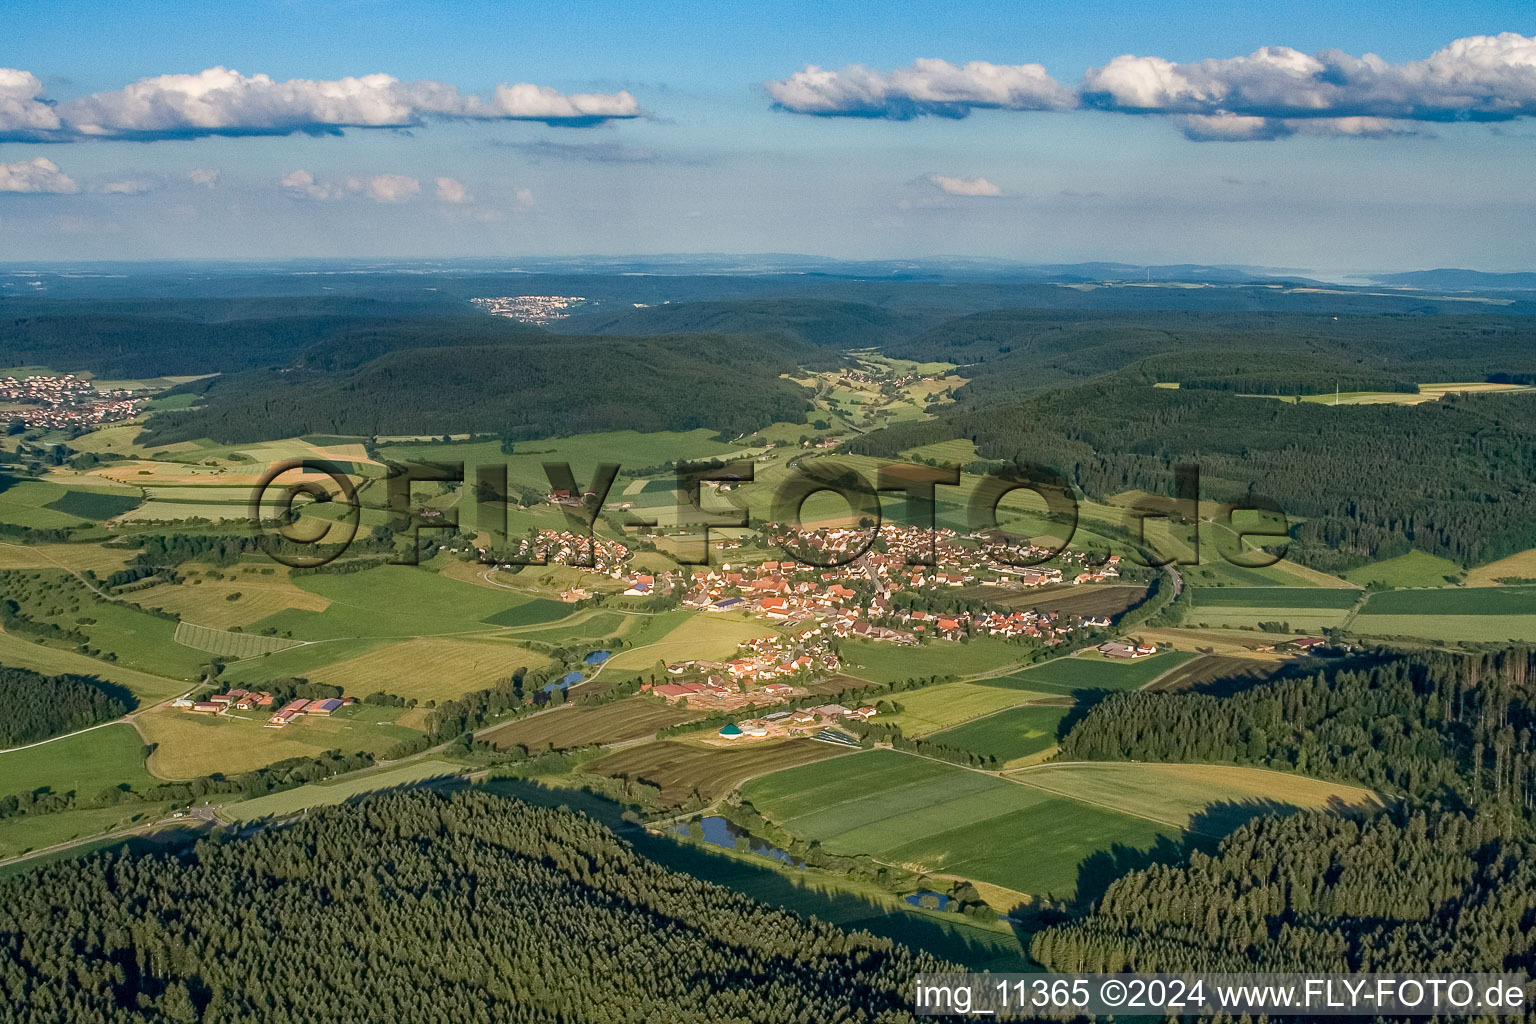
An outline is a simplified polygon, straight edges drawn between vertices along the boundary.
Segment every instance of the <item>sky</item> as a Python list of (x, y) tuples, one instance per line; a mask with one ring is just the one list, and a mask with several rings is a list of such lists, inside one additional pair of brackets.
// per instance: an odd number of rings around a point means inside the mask
[(1329, 274), (1453, 266), (1499, 271), (1536, 268), (1536, 3), (1499, 1), (1314, 3), (1105, 2), (897, 3), (409, 3), (380, 0), (252, 0), (197, 3), (9, 0), (0, 16), (0, 260), (376, 258), (671, 253), (798, 253), (857, 259), (964, 255), (1035, 262), (1236, 263)]

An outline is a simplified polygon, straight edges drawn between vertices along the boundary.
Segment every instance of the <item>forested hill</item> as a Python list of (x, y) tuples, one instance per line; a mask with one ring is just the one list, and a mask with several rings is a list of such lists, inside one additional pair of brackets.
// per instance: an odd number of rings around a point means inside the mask
[(1348, 662), (1225, 697), (1141, 692), (1111, 696), (1096, 707), (1064, 737), (1059, 756), (1065, 760), (1237, 763), (1367, 785), (1397, 798), (1390, 810), (1362, 822), (1322, 812), (1258, 819), (1224, 839), (1215, 857), (1193, 852), (1183, 866), (1156, 865), (1115, 880), (1082, 918), (1038, 933), (1030, 950), (1039, 961), (1061, 971), (1530, 971), (1536, 967), (1536, 754), (1536, 657), (1523, 647), (1477, 655), (1375, 653), (1375, 664)]
[(1389, 793), (1456, 806), (1503, 804), (1522, 814), (1536, 809), (1536, 654), (1519, 647), (1486, 654), (1462, 655), (1429, 652), (1392, 656), (1365, 667), (1350, 664), (1327, 666), (1312, 675), (1265, 684), (1231, 696), (1137, 692), (1111, 696), (1088, 713), (1061, 742), (1061, 759), (1234, 763), (1298, 772), (1367, 786)]
[(801, 341), (779, 336), (695, 334), (634, 338), (540, 335), (505, 344), (396, 349), (346, 370), (330, 370), (332, 360), (317, 351), (309, 357), (317, 364), (221, 377), (206, 388), (204, 407), (153, 418), (146, 438), (158, 444), (207, 436), (222, 442), (238, 442), (311, 433), (388, 434), (494, 432), (517, 440), (621, 429), (648, 431), (707, 429), (732, 434), (754, 430), (777, 421), (802, 422), (810, 407), (811, 391), (780, 377), (800, 365), (817, 365), (830, 357)]
[(810, 298), (688, 302), (575, 317), (555, 329), (605, 334), (646, 335), (688, 332), (779, 334), (797, 337), (818, 346), (842, 349), (883, 347), (907, 338), (945, 318), (932, 312), (895, 311), (864, 302), (842, 302)]
[(1306, 521), (1295, 528), (1290, 557), (1330, 572), (1418, 548), (1470, 566), (1536, 546), (1536, 396), (1524, 394), (1451, 397), (1418, 405), (1365, 405), (1335, 408), (1313, 403), (1294, 404), (1209, 390), (1164, 390), (1119, 378), (1053, 391), (1024, 401), (971, 406), (928, 422), (897, 425), (855, 440), (853, 450), (884, 457), (923, 444), (958, 437), (974, 440), (982, 457), (1051, 466), (1060, 469), (1092, 498), (1105, 498), (1130, 489), (1172, 494), (1173, 466), (1182, 463), (1199, 465), (1203, 498), (1214, 503), (1241, 498), (1251, 490), (1276, 500), (1289, 516)]
[(267, 1022), (480, 1021), (908, 1021), (914, 974), (944, 965), (886, 941), (803, 919), (647, 862), (592, 819), (480, 793), (449, 796), (420, 791), (375, 796), (353, 805), (314, 811), (302, 822), (239, 840), (200, 843), (189, 855), (104, 855), (40, 868), (0, 887), (0, 1021), (246, 1020)]
[[(46, 676), (25, 668), (0, 665), (0, 748), (29, 744), (120, 717), (130, 710), (131, 695), (109, 692), (109, 685), (90, 677), (71, 675)], [(14, 614), (14, 602), (0, 601), (0, 625), (8, 614)]]
[(1312, 812), (1288, 818), (1262, 818), (1226, 837), (1214, 858), (1196, 853), (1186, 866), (1153, 866), (1115, 880), (1085, 919), (1041, 931), (1032, 940), (1031, 955), (1056, 971), (1231, 972), (1517, 972), (1536, 972), (1536, 846), (1515, 822), (1496, 814), (1403, 812), (1363, 822)]

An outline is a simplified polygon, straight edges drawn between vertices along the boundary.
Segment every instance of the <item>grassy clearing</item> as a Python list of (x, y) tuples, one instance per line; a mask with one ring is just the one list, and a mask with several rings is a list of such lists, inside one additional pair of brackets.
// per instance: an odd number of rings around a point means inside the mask
[(221, 808), (222, 814), (240, 821), (251, 821), (269, 817), (281, 818), (313, 807), (339, 804), (361, 794), (397, 787), (409, 786), (430, 779), (458, 774), (462, 767), (447, 762), (429, 759), (380, 770), (349, 774), (337, 780), (305, 785), (298, 788), (237, 803)]
[(22, 636), (0, 632), (0, 664), (25, 668), (46, 674), (73, 674), (98, 677), (128, 688), (143, 704), (153, 704), (185, 692), (188, 686), (186, 680), (170, 678), (104, 662), (73, 651), (37, 644)]
[(175, 643), (221, 657), (236, 659), (250, 658), (298, 646), (299, 642), (278, 637), (250, 633), (225, 631), (183, 621), (176, 624), (174, 635)]
[(1035, 705), (1012, 708), (938, 733), (931, 737), (934, 742), (997, 758), (1005, 762), (1038, 754), (1056, 745), (1060, 722), (1072, 709), (1068, 705)]
[(614, 612), (601, 611), (590, 614), (578, 621), (565, 625), (558, 624), (546, 629), (530, 631), (519, 631), (514, 634), (519, 640), (551, 644), (555, 646), (570, 646), (585, 642), (593, 642), (623, 634), (627, 624), (636, 621), (633, 617)]
[(651, 737), (661, 728), (678, 724), (697, 716), (697, 712), (664, 703), (655, 698), (633, 697), (592, 708), (569, 705), (510, 722), (477, 737), (503, 751), (520, 745), (533, 753), (549, 749), (568, 749), (589, 744), (606, 744)]
[(138, 790), (154, 782), (144, 766), (143, 741), (132, 725), (125, 722), (96, 729), (22, 749), (0, 752), (0, 794), (6, 795), (45, 789), (55, 793), (74, 792), (89, 800), (109, 786), (125, 785)]
[(393, 723), (395, 709), (362, 707), (350, 717), (313, 718), (305, 716), (282, 730), (265, 728), (267, 714), (236, 712), (217, 716), (195, 714), (166, 707), (139, 716), (136, 720), (145, 737), (158, 746), (147, 763), (151, 773), (167, 779), (188, 779), (219, 772), (229, 775), (250, 771), (290, 757), (313, 757), (329, 749), (382, 753), (400, 741), (419, 734)]
[(1042, 692), (1003, 688), (975, 683), (956, 682), (921, 688), (894, 695), (893, 699), (902, 705), (902, 712), (882, 720), (900, 726), (907, 736), (919, 736), (945, 729), (958, 723), (1010, 708), (1047, 695)]
[(360, 655), (310, 669), (308, 679), (342, 687), (345, 692), (361, 697), (378, 690), (425, 702), (450, 700), (512, 676), (518, 669), (539, 670), (553, 663), (549, 657), (503, 641), (425, 637), (383, 645)]
[(806, 739), (796, 739), (779, 742), (764, 742), (725, 748), (669, 740), (627, 748), (590, 763), (583, 769), (589, 773), (644, 781), (661, 787), (663, 802), (670, 805), (680, 804), (696, 791), (710, 801), (719, 798), (747, 780), (795, 766), (847, 756), (847, 749)]
[(1373, 583), (1389, 587), (1441, 587), (1460, 579), (1464, 571), (1461, 566), (1449, 560), (1416, 550), (1403, 555), (1359, 567), (1343, 574), (1351, 582), (1364, 587)]
[(991, 776), (891, 751), (871, 751), (821, 764), (780, 772), (742, 787), (745, 800), (796, 835), (820, 841), (830, 853), (864, 854), (919, 870), (957, 874), (1025, 893), (1069, 895), (1076, 889), (1079, 863), (1094, 853), (1116, 845), (1143, 847), (1177, 836), (1179, 829), (1048, 794)]
[(1044, 765), (1011, 774), (1013, 781), (1047, 792), (1118, 811), (1150, 817), (1181, 828), (1198, 830), (1210, 835), (1223, 835), (1248, 818), (1283, 807), (1356, 811), (1381, 808), (1382, 798), (1368, 789), (1295, 775), (1247, 767), (1183, 764), (1094, 764), (1077, 763)]
[(1108, 659), (1095, 655), (1083, 655), (1056, 659), (1006, 677), (984, 681), (984, 685), (1059, 694), (1085, 690), (1127, 691), (1137, 689), (1194, 657), (1194, 653), (1171, 651), (1149, 657), (1133, 660)]

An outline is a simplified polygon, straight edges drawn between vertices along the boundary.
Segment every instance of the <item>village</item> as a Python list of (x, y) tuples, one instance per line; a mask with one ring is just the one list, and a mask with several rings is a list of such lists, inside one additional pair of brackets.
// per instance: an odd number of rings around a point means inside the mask
[(105, 423), (130, 420), (142, 409), (146, 400), (127, 389), (119, 388), (100, 390), (90, 381), (67, 374), (63, 375), (32, 375), (24, 378), (8, 377), (0, 378), (0, 401), (20, 407), (10, 411), (10, 418), (18, 419), (25, 427), (55, 429), (90, 429)]

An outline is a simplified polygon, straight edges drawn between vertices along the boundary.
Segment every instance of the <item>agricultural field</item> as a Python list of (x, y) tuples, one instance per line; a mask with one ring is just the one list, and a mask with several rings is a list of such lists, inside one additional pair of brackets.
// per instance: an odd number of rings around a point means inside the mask
[(1347, 580), (1361, 586), (1373, 584), (1395, 588), (1442, 587), (1461, 579), (1464, 573), (1463, 567), (1449, 560), (1420, 551), (1414, 550), (1404, 555), (1368, 564), (1348, 571), (1344, 575)]
[(1248, 818), (1281, 807), (1357, 812), (1380, 809), (1384, 799), (1369, 789), (1257, 768), (1205, 764), (1103, 763), (1045, 764), (1011, 773), (1009, 779), (1045, 792), (1216, 836), (1224, 835)]
[(1178, 650), (1227, 655), (1259, 661), (1277, 662), (1286, 660), (1288, 656), (1274, 651), (1274, 645), (1294, 637), (1237, 629), (1194, 629), (1182, 627), (1142, 627), (1137, 630), (1137, 636), (1148, 642), (1169, 645)]
[(0, 752), (0, 795), (46, 790), (55, 793), (75, 792), (81, 799), (94, 799), (104, 788), (122, 785), (139, 790), (155, 782), (144, 767), (144, 741), (131, 723), (122, 722), (47, 741), (36, 745)]
[(1132, 660), (1108, 659), (1094, 653), (1086, 653), (1064, 658), (1059, 658), (1008, 676), (984, 681), (983, 685), (1062, 694), (1095, 690), (1124, 691), (1137, 689), (1196, 656), (1191, 652), (1168, 651), (1148, 657)]
[(1180, 837), (1181, 829), (1028, 788), (993, 776), (892, 751), (875, 750), (820, 764), (783, 771), (743, 786), (742, 798), (796, 836), (819, 841), (830, 853), (867, 854), (887, 863), (974, 879), (1033, 895), (1071, 896), (1078, 884), (1079, 864), (1094, 853), (1116, 846), (1143, 848)]
[(1468, 573), (1465, 584), (1470, 587), (1488, 587), (1499, 585), (1499, 581), (1506, 579), (1536, 579), (1536, 547), (1475, 568)]
[(1220, 681), (1224, 684), (1239, 687), (1265, 679), (1274, 674), (1277, 668), (1277, 662), (1208, 653), (1184, 663), (1149, 685), (1146, 689), (1161, 692), (1175, 692), (1199, 688)]
[(520, 745), (531, 752), (553, 749), (568, 749), (591, 744), (608, 744), (653, 737), (657, 730), (684, 722), (698, 716), (696, 712), (647, 697), (632, 697), (595, 707), (584, 707), (568, 704), (509, 722), (478, 735), (477, 739), (490, 743), (501, 751)]
[(299, 646), (299, 642), (278, 637), (251, 633), (227, 631), (181, 621), (176, 624), (174, 639), (176, 643), (220, 657), (240, 660)]
[(243, 822), (288, 816), (313, 807), (342, 803), (355, 796), (386, 789), (414, 785), (430, 779), (449, 777), (461, 771), (461, 767), (444, 761), (428, 759), (379, 770), (353, 773), (338, 779), (304, 785), (296, 788), (220, 807), (221, 815)]
[(1357, 590), (1313, 587), (1303, 588), (1199, 588), (1191, 590), (1192, 606), (1186, 617), (1195, 625), (1216, 628), (1254, 626), (1260, 622), (1284, 622), (1294, 631), (1315, 632), (1344, 625), (1352, 609), (1363, 595)]
[(125, 687), (144, 705), (155, 704), (185, 692), (188, 688), (188, 681), (144, 672), (92, 658), (78, 652), (36, 643), (18, 634), (0, 632), (0, 664), (29, 669), (46, 674), (72, 674), (98, 677)]
[(518, 630), (510, 634), (523, 641), (549, 644), (558, 647), (597, 642), (604, 639), (621, 635), (629, 623), (637, 621), (634, 617), (611, 611), (579, 612), (570, 617), (571, 621), (558, 623), (544, 629), (532, 630)]
[(736, 614), (696, 613), (682, 612), (683, 617), (662, 635), (653, 639), (638, 633), (627, 638), (629, 646), (615, 654), (606, 665), (608, 671), (632, 671), (648, 669), (659, 660), (674, 661), (701, 659), (714, 660), (733, 656), (741, 642), (758, 638), (775, 632), (770, 624)]
[(312, 681), (341, 687), (346, 693), (361, 697), (378, 690), (424, 702), (450, 700), (512, 676), (518, 668), (536, 671), (553, 663), (546, 655), (499, 640), (440, 637), (422, 637), (386, 644), (362, 654), (310, 669), (307, 675)]
[(1040, 754), (1056, 746), (1060, 722), (1073, 710), (1068, 704), (1032, 704), (1004, 710), (937, 733), (929, 737), (935, 743), (970, 751), (1007, 762)]
[(883, 717), (879, 721), (900, 726), (906, 736), (922, 736), (942, 730), (958, 723), (992, 714), (1049, 695), (1045, 693), (965, 682), (952, 682), (899, 693), (890, 698), (902, 706), (902, 711), (895, 715)]
[(132, 592), (128, 598), (144, 608), (157, 608), (180, 615), (183, 621), (225, 631), (233, 626), (247, 627), (264, 618), (291, 609), (315, 612), (324, 611), (329, 604), (328, 600), (294, 585), (283, 569), (281, 574), (264, 575), (248, 569), (239, 573), (222, 572), (223, 579), (195, 575), (179, 583), (164, 583)]
[(1042, 588), (1019, 592), (990, 587), (970, 589), (967, 593), (1011, 609), (1032, 609), (1088, 617), (1108, 616), (1113, 619), (1141, 601), (1146, 593), (1146, 587), (1138, 585), (1108, 585), (1096, 584)]
[(110, 548), (95, 544), (76, 543), (27, 545), (16, 544), (0, 541), (0, 570), (19, 569), (45, 569), (64, 568), (83, 573), (89, 571), (105, 577), (123, 568), (136, 552), (125, 548)]
[(169, 779), (190, 779), (218, 772), (229, 775), (250, 771), (289, 757), (313, 757), (328, 750), (384, 752), (400, 741), (420, 734), (393, 723), (402, 709), (358, 705), (357, 710), (327, 718), (303, 716), (283, 729), (266, 728), (267, 714), (258, 712), (232, 712), (221, 715), (201, 715), (167, 707), (155, 709), (137, 716), (136, 721), (146, 740), (157, 745), (147, 765), (154, 775)]
[(422, 566), (387, 565), (349, 574), (318, 573), (294, 578), (295, 585), (330, 602), (322, 612), (286, 610), (252, 623), (254, 630), (269, 627), (303, 640), (345, 638), (401, 638), (474, 632), (477, 624), (482, 632), (494, 627), (486, 620), (530, 602), (528, 598), (509, 591), (495, 591), (449, 579)]
[(84, 520), (80, 517), (49, 507), (53, 502), (63, 499), (68, 492), (63, 486), (55, 483), (23, 479), (0, 492), (0, 522), (26, 528), (41, 529), (58, 529), (80, 525)]
[(679, 805), (695, 792), (710, 800), (717, 799), (748, 780), (784, 769), (848, 755), (848, 748), (807, 739), (793, 739), (781, 742), (763, 742), (726, 748), (674, 740), (667, 740), (625, 748), (584, 766), (585, 773), (641, 781), (661, 787), (663, 804)]
[(94, 521), (105, 521), (132, 510), (141, 503), (142, 498), (137, 492), (113, 491), (90, 489), (70, 488), (59, 498), (49, 503), (47, 507), (71, 516)]
[(542, 599), (532, 599), (487, 617), (483, 621), (497, 626), (514, 627), (543, 624), (566, 617), (570, 612), (569, 605), (556, 600)]
[(1351, 624), (1352, 633), (1374, 636), (1408, 636), (1432, 640), (1507, 641), (1528, 642), (1536, 639), (1536, 587), (1488, 587), (1484, 588), (1449, 588), (1438, 590), (1400, 590), (1373, 594)]
[(22, 614), (67, 632), (64, 636), (45, 638), (48, 647), (76, 647), (80, 635), (89, 646), (117, 664), (147, 672), (174, 674), (184, 679), (193, 678), (208, 659), (174, 643), (175, 620), (158, 617), (126, 603), (101, 600), (76, 577), (63, 570), (0, 572), (0, 592), (18, 603)]
[(1217, 608), (1265, 608), (1347, 610), (1353, 607), (1362, 595), (1359, 591), (1338, 589), (1273, 587), (1275, 588), (1193, 588), (1189, 592), (1194, 609)]
[(965, 643), (935, 640), (918, 646), (906, 646), (874, 641), (847, 641), (842, 644), (843, 670), (846, 674), (877, 682), (909, 678), (940, 676), (967, 677), (1000, 670), (1020, 662), (1028, 653), (1027, 648), (996, 638), (977, 638)]

